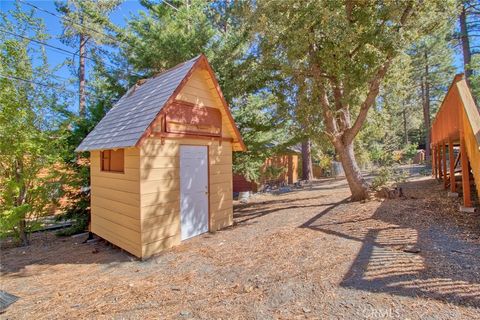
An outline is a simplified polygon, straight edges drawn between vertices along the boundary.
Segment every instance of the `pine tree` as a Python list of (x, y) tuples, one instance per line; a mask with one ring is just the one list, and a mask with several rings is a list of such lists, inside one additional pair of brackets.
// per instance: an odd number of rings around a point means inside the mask
[(432, 1), (419, 3), (414, 1), (396, 2), (385, 2), (367, 1), (359, 5), (354, 2), (307, 1), (300, 5), (294, 1), (267, 1), (259, 3), (255, 20), (258, 21), (256, 31), (261, 39), (261, 50), (286, 62), (279, 71), (288, 77), (297, 74), (302, 74), (309, 79), (310, 91), (315, 98), (314, 113), (323, 117), (322, 123), (314, 122), (314, 126), (323, 127), (341, 160), (352, 194), (352, 200), (360, 200), (367, 197), (368, 186), (363, 178), (355, 158), (353, 141), (361, 129), (378, 94), (381, 83), (396, 56), (405, 49), (420, 35), (434, 30), (442, 16), (448, 16), (452, 11), (453, 1)]
[(12, 12), (0, 14), (0, 29), (19, 34), (25, 38), (14, 37), (0, 32), (0, 138), (0, 199), (0, 236), (5, 236), (12, 232), (26, 246), (29, 242), (29, 232), (33, 229), (38, 218), (45, 214), (49, 204), (55, 201), (55, 196), (59, 190), (59, 174), (57, 170), (61, 163), (62, 139), (64, 135), (57, 110), (63, 108), (58, 102), (63, 100), (63, 89), (51, 81), (44, 47), (33, 46), (28, 37), (40, 42), (48, 40), (42, 20), (32, 18), (32, 13), (23, 12), (18, 4)]
[(478, 99), (480, 92), (480, 43), (480, 0), (461, 0), (459, 3), (458, 28), (457, 39), (461, 47), (463, 59), (464, 72), (467, 80), (472, 90), (474, 97)]
[[(80, 117), (85, 117), (86, 109), (86, 64), (87, 52), (90, 51), (90, 56), (94, 57), (98, 55), (97, 50), (101, 50), (100, 45), (109, 45), (118, 46), (118, 40), (107, 32), (108, 27), (113, 26), (106, 16), (120, 5), (121, 0), (107, 0), (103, 1), (85, 0), (57, 0), (56, 3), (57, 10), (63, 14), (62, 22), (64, 27), (61, 39), (64, 43), (71, 46), (75, 46), (78, 40), (79, 63), (78, 67), (79, 89), (79, 113)], [(106, 56), (106, 51), (103, 51), (103, 56)]]
[(435, 32), (420, 39), (409, 52), (412, 60), (413, 68), (412, 80), (417, 86), (417, 91), (421, 101), (422, 105), (424, 124), (423, 122), (426, 156), (427, 161), (430, 157), (430, 138), (431, 118), (436, 112), (453, 78), (454, 71), (453, 62), (453, 50), (449, 42), (452, 25), (446, 24), (441, 28), (437, 28)]

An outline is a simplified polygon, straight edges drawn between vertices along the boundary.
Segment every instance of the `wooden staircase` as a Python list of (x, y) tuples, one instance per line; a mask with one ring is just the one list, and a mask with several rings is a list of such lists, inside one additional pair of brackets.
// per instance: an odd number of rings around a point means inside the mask
[[(446, 189), (449, 187), (451, 192), (457, 192), (457, 186), (455, 176), (455, 171), (458, 164), (461, 166), (461, 185), (464, 207), (467, 208), (472, 208), (472, 191), (476, 191), (476, 198), (480, 200), (480, 114), (463, 74), (457, 74), (454, 79), (445, 97), (433, 122), (431, 130), (432, 170), (432, 174), (438, 179), (442, 180)], [(474, 187), (470, 186), (470, 176), (473, 175)], [(459, 147), (460, 151), (455, 158), (455, 150)]]

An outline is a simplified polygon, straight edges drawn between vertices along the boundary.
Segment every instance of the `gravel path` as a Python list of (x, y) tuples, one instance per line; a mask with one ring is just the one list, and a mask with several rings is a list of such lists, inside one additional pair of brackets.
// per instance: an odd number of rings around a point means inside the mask
[(480, 319), (480, 216), (458, 213), (458, 199), (446, 198), (441, 186), (431, 179), (423, 178), (404, 184), (405, 199), (348, 203), (349, 192), (344, 180), (328, 180), (315, 183), (313, 187), (280, 195), (259, 195), (246, 205), (235, 204), (235, 226), (216, 233), (199, 236), (146, 261), (139, 261), (127, 254), (102, 242), (94, 244), (81, 244), (81, 238), (57, 238), (50, 233), (36, 235), (32, 245), (27, 248), (2, 249), (1, 288), (21, 298), (0, 317), (7, 319), (106, 318), (135, 319), (367, 319)]

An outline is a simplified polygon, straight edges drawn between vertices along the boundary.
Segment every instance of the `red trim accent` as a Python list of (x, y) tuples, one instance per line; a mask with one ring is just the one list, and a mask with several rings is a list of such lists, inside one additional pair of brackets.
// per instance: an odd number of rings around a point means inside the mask
[(138, 147), (142, 144), (146, 137), (147, 138), (151, 134), (152, 130), (152, 128), (156, 122), (160, 114), (162, 113), (163, 107), (168, 105), (172, 103), (174, 99), (178, 94), (186, 83), (189, 80), (193, 73), (201, 62), (203, 56), (198, 59), (187, 73), (180, 83), (166, 102), (159, 111), (155, 117), (147, 128), (147, 129), (142, 136), (137, 142), (135, 146)]
[(185, 138), (196, 139), (208, 140), (217, 141), (227, 141), (233, 143), (233, 139), (231, 138), (225, 137), (211, 136), (194, 134), (176, 133), (171, 133), (163, 132), (161, 133), (157, 132), (151, 134), (152, 137), (164, 139), (166, 138), (169, 139), (181, 139)]
[(241, 151), (246, 151), (246, 147), (239, 131), (229, 109), (228, 103), (224, 97), (213, 70), (207, 60), (205, 56), (202, 54), (201, 60), (204, 64), (206, 69), (209, 73), (214, 84), (216, 90), (221, 100), (229, 120), (234, 130), (236, 137), (238, 141), (233, 141), (239, 143), (241, 147)]
[[(239, 143), (242, 151), (246, 151), (246, 147), (243, 141), (239, 131), (230, 112), (228, 105), (224, 97), (214, 73), (205, 55), (201, 54), (200, 58), (196, 61), (187, 74), (169, 98), (166, 103), (162, 107), (170, 105), (174, 102), (175, 98), (185, 85), (192, 75), (194, 71), (198, 68), (202, 66), (207, 70), (214, 84), (216, 90), (219, 95), (227, 115), (228, 119), (232, 126), (236, 136), (237, 141), (232, 139), (232, 143)], [(160, 115), (165, 113), (164, 110), (166, 108), (162, 108), (150, 124), (147, 129), (142, 136), (137, 142), (135, 146), (138, 147), (142, 144), (144, 140), (152, 134), (152, 129), (156, 122), (157, 122)], [(198, 135), (197, 138), (201, 138)]]
[[(164, 108), (165, 122), (166, 123), (164, 132), (175, 133), (194, 134), (212, 136), (221, 136), (222, 118), (220, 110), (216, 108), (183, 103), (176, 100), (174, 102)], [(195, 126), (204, 126), (210, 128), (211, 132), (208, 130), (203, 130), (200, 128)], [(194, 126), (192, 129), (187, 127), (182, 128), (182, 126), (190, 126)]]

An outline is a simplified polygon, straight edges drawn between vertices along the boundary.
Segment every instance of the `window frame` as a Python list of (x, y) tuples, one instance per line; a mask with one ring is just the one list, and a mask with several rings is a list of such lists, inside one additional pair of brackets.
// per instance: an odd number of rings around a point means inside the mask
[[(100, 151), (100, 171), (105, 172), (123, 174), (125, 173), (125, 153), (123, 148), (121, 149), (112, 149), (104, 150)], [(114, 167), (121, 167), (121, 170), (116, 168), (117, 169), (112, 169), (112, 159), (116, 158), (117, 160), (121, 158), (120, 163), (116, 163), (115, 162)], [(121, 152), (121, 156), (117, 155), (115, 157), (111, 154), (115, 152)]]

